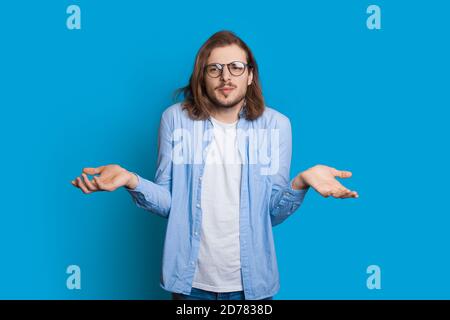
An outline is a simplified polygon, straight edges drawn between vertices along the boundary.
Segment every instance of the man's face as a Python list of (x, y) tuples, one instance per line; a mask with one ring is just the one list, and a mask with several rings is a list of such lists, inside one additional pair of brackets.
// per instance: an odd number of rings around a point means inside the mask
[[(238, 76), (231, 74), (227, 66), (223, 66), (223, 69), (221, 75), (215, 78), (211, 77), (206, 71), (205, 78), (206, 92), (208, 97), (216, 107), (229, 108), (233, 107), (240, 103), (244, 98), (246, 94), (248, 85), (250, 85), (253, 79), (253, 73), (246, 67), (242, 75)], [(220, 47), (213, 49), (207, 61), (207, 65), (214, 64), (228, 64), (232, 62), (241, 62), (245, 64), (247, 63), (247, 59), (245, 51), (236, 45), (231, 45), (224, 47)], [(229, 65), (235, 75), (240, 72), (238, 70), (238, 65), (233, 66)]]

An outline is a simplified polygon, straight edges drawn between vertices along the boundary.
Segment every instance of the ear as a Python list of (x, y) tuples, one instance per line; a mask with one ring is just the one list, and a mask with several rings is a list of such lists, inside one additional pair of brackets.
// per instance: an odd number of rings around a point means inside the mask
[(249, 69), (248, 84), (248, 86), (252, 84), (253, 78), (253, 70), (251, 69)]

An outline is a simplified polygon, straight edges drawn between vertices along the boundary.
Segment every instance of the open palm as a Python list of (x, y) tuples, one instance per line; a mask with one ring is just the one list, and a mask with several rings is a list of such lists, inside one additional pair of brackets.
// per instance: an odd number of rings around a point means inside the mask
[[(120, 187), (125, 186), (129, 182), (130, 178), (130, 172), (118, 165), (113, 164), (111, 165), (102, 166), (95, 168), (83, 168), (82, 177), (78, 177), (74, 180), (71, 181), (72, 185), (81, 189), (85, 194), (91, 193), (97, 191), (113, 191)], [(89, 180), (88, 175), (98, 175), (99, 176), (94, 176), (92, 180)]]
[(343, 186), (336, 178), (350, 178), (353, 174), (349, 171), (337, 170), (335, 168), (323, 165), (317, 165), (301, 173), (298, 177), (301, 181), (298, 183), (301, 185), (305, 185), (310, 186), (313, 188), (324, 197), (332, 196), (336, 198), (357, 198), (359, 194), (355, 191), (352, 191)]

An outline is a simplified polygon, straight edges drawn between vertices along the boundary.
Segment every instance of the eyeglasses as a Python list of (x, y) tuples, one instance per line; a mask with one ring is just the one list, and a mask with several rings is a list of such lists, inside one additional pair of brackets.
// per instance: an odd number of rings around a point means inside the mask
[(234, 61), (228, 64), (221, 64), (217, 63), (211, 64), (206, 65), (205, 69), (208, 75), (213, 78), (216, 78), (222, 75), (224, 67), (226, 65), (231, 75), (235, 76), (239, 76), (243, 74), (244, 73), (246, 68), (251, 68), (251, 65), (238, 61)]

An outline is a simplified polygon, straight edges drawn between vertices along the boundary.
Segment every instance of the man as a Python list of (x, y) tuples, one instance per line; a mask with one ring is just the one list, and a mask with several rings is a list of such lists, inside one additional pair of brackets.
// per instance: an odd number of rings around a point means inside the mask
[[(357, 193), (349, 190), (337, 181), (335, 177), (348, 178), (352, 173), (321, 165), (317, 165), (289, 179), (292, 148), (291, 127), (288, 117), (264, 105), (256, 61), (251, 51), (243, 41), (231, 32), (221, 31), (210, 37), (198, 51), (189, 84), (183, 90), (185, 100), (166, 109), (162, 115), (159, 130), (157, 168), (154, 183), (117, 165), (108, 165), (95, 168), (84, 168), (82, 175), (71, 183), (87, 194), (100, 190), (112, 191), (124, 186), (138, 206), (168, 219), (163, 255), (161, 287), (173, 293), (173, 299), (271, 299), (279, 289), (279, 277), (272, 232), (272, 227), (282, 222), (300, 206), (310, 186), (325, 197), (345, 198), (358, 197)], [(91, 181), (87, 175), (95, 175)]]

